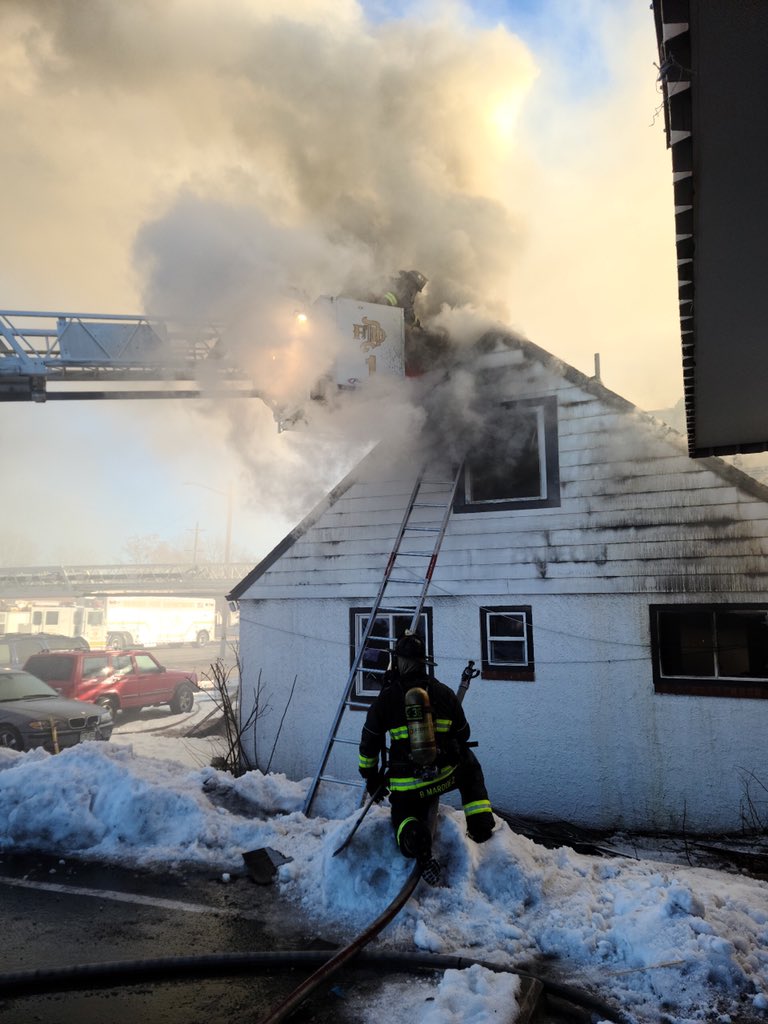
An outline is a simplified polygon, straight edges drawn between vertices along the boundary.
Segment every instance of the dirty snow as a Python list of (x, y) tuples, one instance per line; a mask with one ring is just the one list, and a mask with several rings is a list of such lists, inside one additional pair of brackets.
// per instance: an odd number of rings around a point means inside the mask
[[(672, 1022), (757, 1020), (768, 1011), (768, 883), (735, 874), (656, 861), (586, 856), (565, 847), (549, 851), (499, 823), (490, 841), (479, 847), (466, 838), (462, 814), (441, 804), (435, 852), (442, 865), (446, 887), (430, 888), (424, 882), (373, 947), (465, 955), (482, 965), (445, 973), (441, 982), (386, 983), (381, 1003), (362, 1010), (360, 1020), (378, 1021), (384, 1009), (391, 1024), (497, 1020), (515, 1008), (518, 979), (482, 967), (487, 962), (550, 976), (599, 996), (631, 1020)], [(386, 804), (373, 807), (347, 853), (332, 857), (357, 817), (306, 819), (301, 812), (306, 784), (254, 771), (238, 779), (214, 769), (146, 754), (137, 744), (87, 743), (52, 756), (41, 751), (21, 753), (0, 749), (0, 853), (27, 850), (141, 868), (198, 867), (230, 874), (243, 874), (242, 851), (268, 846), (293, 859), (278, 869), (278, 884), (283, 897), (300, 905), (308, 918), (348, 939), (372, 922), (398, 892), (411, 870), (395, 849)]]

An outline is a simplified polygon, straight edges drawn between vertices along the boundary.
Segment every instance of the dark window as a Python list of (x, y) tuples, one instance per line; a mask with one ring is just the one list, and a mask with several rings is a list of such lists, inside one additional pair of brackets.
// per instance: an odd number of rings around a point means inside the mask
[[(395, 639), (399, 638), (410, 627), (411, 615), (380, 608), (358, 671), (352, 698), (363, 703), (371, 703), (381, 690), (383, 674), (389, 666), (391, 650)], [(351, 635), (350, 662), (351, 667), (368, 624), (370, 609), (362, 608), (352, 608), (350, 614), (350, 631)], [(431, 609), (424, 609), (418, 633), (423, 637), (428, 655), (432, 655), (431, 624)]]
[(45, 625), (57, 625), (59, 621), (59, 611), (47, 611), (45, 614)]
[(555, 397), (506, 403), (496, 418), (490, 420), (476, 444), (469, 449), (454, 507), (455, 512), (471, 512), (559, 506), (560, 502), (557, 432), (557, 403)]
[(663, 693), (768, 698), (768, 605), (744, 605), (651, 606), (651, 641), (655, 691)]
[(532, 622), (532, 610), (530, 606), (489, 606), (480, 608), (482, 648), (482, 678), (533, 681), (535, 677), (534, 664)]
[(67, 681), (71, 679), (75, 663), (75, 659), (70, 656), (47, 654), (38, 656), (33, 655), (24, 666), (26, 671), (45, 682), (55, 681)]
[(95, 611), (88, 611), (87, 616), (87, 624), (90, 626), (99, 626), (103, 624), (104, 618), (103, 611), (97, 610)]
[(43, 615), (42, 611), (37, 611), (33, 611), (32, 616), (32, 625), (43, 625)]

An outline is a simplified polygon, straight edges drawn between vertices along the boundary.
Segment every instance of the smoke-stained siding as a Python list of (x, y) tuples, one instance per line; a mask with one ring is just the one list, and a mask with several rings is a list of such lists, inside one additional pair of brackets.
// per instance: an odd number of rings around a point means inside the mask
[[(665, 589), (671, 576), (705, 575), (719, 581), (718, 590), (729, 591), (733, 577), (747, 576), (749, 591), (768, 583), (768, 505), (760, 498), (732, 484), (715, 470), (687, 458), (683, 440), (660, 424), (630, 412), (617, 412), (588, 394), (578, 403), (569, 387), (567, 405), (558, 405), (561, 504), (557, 507), (452, 515), (433, 582), (457, 594), (548, 592), (540, 581), (563, 582), (569, 592), (600, 593), (645, 593)], [(401, 479), (376, 480), (376, 459), (369, 459), (364, 474), (244, 593), (244, 597), (344, 596), (365, 598), (375, 592), (401, 518), (414, 473), (413, 463), (405, 462)]]
[[(681, 436), (588, 380), (563, 379), (555, 361), (509, 384), (512, 398), (535, 377), (541, 393), (558, 397), (560, 504), (555, 507), (455, 514), (451, 517), (429, 596), (439, 677), (455, 687), (468, 657), (480, 663), (480, 608), (487, 604), (531, 606), (536, 664), (534, 682), (481, 679), (474, 682), (466, 703), (494, 802), (509, 813), (570, 820), (596, 827), (726, 830), (740, 828), (745, 769), (768, 781), (768, 758), (764, 741), (768, 700), (670, 695), (654, 691), (649, 622), (650, 604), (765, 602), (768, 584), (768, 489), (717, 459), (690, 461)], [(271, 749), (291, 681), (297, 677), (288, 733), (278, 740), (272, 767), (299, 777), (314, 773), (349, 667), (349, 608), (373, 601), (417, 469), (411, 459), (404, 460), (402, 475), (388, 467), (379, 480), (375, 453), (345, 490), (242, 593), (241, 643), (247, 687), (261, 668), (274, 688), (275, 713), (259, 722), (259, 745)], [(358, 734), (362, 717), (351, 714), (347, 728)], [(354, 775), (354, 746), (341, 770)], [(273, 643), (284, 628), (286, 644)]]

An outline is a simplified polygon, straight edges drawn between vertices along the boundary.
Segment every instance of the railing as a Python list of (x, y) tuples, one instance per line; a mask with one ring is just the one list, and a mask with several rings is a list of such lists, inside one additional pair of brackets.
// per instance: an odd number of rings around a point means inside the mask
[(0, 597), (15, 598), (34, 596), (68, 596), (104, 593), (127, 593), (137, 591), (142, 593), (195, 594), (205, 595), (226, 592), (252, 569), (252, 563), (173, 563), (163, 564), (76, 566), (46, 566), (0, 567)]

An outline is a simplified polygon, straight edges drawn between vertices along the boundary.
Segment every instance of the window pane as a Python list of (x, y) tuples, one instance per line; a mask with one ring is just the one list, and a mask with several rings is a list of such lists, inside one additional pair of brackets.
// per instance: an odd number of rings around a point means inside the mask
[(525, 627), (524, 616), (520, 613), (515, 613), (510, 612), (502, 614), (498, 613), (488, 615), (488, 628), (489, 636), (494, 637), (522, 637), (525, 633)]
[(59, 620), (59, 613), (56, 611), (49, 611), (45, 613), (45, 625), (54, 625), (58, 624)]
[(495, 430), (483, 440), (482, 447), (470, 455), (466, 461), (467, 487), (469, 501), (476, 502), (510, 500), (542, 497), (545, 493), (542, 482), (539, 434), (539, 417), (536, 409), (524, 410), (517, 409), (514, 414), (495, 425)]
[(710, 678), (715, 676), (714, 637), (713, 613), (708, 612), (658, 612), (660, 669), (663, 676), (693, 676)]
[[(411, 616), (383, 611), (378, 614), (367, 645), (362, 657), (355, 684), (355, 695), (368, 698), (376, 696), (382, 688), (384, 671), (389, 668), (392, 639), (403, 635), (410, 626)], [(355, 651), (358, 651), (370, 616), (357, 612), (355, 616), (354, 637)], [(427, 637), (427, 614), (422, 612), (419, 634)]]
[(490, 662), (493, 664), (506, 664), (523, 665), (527, 664), (527, 659), (525, 653), (525, 645), (523, 641), (501, 640), (492, 640), (489, 642), (490, 654)]
[(108, 674), (108, 660), (106, 656), (90, 656), (83, 658), (82, 669), (82, 674), (83, 678), (91, 678), (100, 675), (104, 675)]
[(718, 665), (719, 675), (729, 677), (768, 678), (768, 625), (766, 613), (757, 611), (717, 612), (716, 619)]

